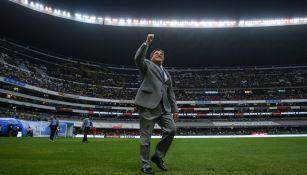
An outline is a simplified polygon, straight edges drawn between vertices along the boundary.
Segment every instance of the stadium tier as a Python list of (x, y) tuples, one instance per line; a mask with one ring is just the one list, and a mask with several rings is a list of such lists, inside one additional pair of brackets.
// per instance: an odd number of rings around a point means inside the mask
[[(2, 39), (0, 43), (0, 82), (1, 86), (0, 91), (1, 117), (21, 118), (29, 120), (47, 120), (51, 112), (55, 112), (64, 120), (76, 122), (75, 126), (80, 127), (80, 119), (87, 115), (92, 115), (100, 129), (138, 129), (137, 121), (139, 117), (134, 104), (134, 98), (140, 83), (139, 73), (135, 67), (111, 65), (96, 63), (60, 56)], [(274, 130), (279, 131), (281, 127), (304, 127), (297, 130), (305, 130), (307, 113), (307, 66), (301, 65), (250, 67), (204, 67), (207, 65), (201, 65), (197, 68), (181, 68), (171, 67), (167, 68), (172, 75), (174, 84), (173, 84), (180, 112), (180, 121), (177, 126), (181, 129), (179, 133), (193, 133), (197, 127), (201, 134), (209, 128), (263, 127), (270, 127), (263, 130)], [(218, 131), (209, 131), (217, 134)]]

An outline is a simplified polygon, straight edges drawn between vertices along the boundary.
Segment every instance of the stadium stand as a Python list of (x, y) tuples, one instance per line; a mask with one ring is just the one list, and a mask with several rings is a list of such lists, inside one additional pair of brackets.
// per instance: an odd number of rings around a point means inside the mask
[[(118, 130), (117, 125), (123, 122), (137, 122), (138, 115), (133, 102), (134, 97), (139, 86), (140, 80), (137, 69), (132, 66), (122, 66), (94, 63), (53, 54), (0, 38), (0, 91), (1, 117), (20, 118), (30, 120), (47, 120), (52, 111), (56, 111), (62, 120), (79, 121), (85, 116), (92, 115), (94, 120), (104, 123), (112, 122), (117, 132), (126, 133), (125, 129), (136, 130), (132, 124)], [(302, 65), (248, 67), (210, 67), (190, 68), (181, 68), (171, 67), (167, 68), (172, 75), (174, 84), (174, 88), (180, 111), (179, 135), (188, 134), (199, 135), (197, 134), (219, 133), (220, 127), (215, 121), (224, 122), (225, 126), (223, 133), (249, 133), (263, 130), (267, 133), (282, 133), (286, 131), (299, 133), (307, 131), (305, 123), (307, 112), (307, 66)], [(238, 125), (226, 122), (253, 122)], [(107, 129), (102, 123), (97, 132)], [(212, 129), (204, 129), (204, 123), (209, 123), (207, 127)], [(252, 128), (241, 130), (236, 127), (247, 128), (252, 126)], [(254, 127), (261, 127), (259, 130)], [(228, 129), (234, 127), (236, 129)]]

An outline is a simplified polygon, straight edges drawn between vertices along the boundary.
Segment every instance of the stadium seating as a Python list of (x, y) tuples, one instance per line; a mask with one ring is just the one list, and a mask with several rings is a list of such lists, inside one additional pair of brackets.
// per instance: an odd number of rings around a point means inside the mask
[[(108, 65), (101, 63), (94, 63), (55, 55), (5, 40), (0, 40), (1, 45), (0, 52), (0, 102), (3, 107), (2, 117), (9, 111), (19, 117), (34, 120), (47, 120), (50, 111), (57, 111), (61, 118), (66, 118), (79, 120), (86, 115), (93, 115), (94, 120), (115, 121), (135, 121), (139, 119), (133, 100), (141, 81), (135, 66), (122, 66)], [(173, 84), (180, 112), (181, 121), (221, 120), (226, 121), (251, 121), (285, 119), (297, 120), (304, 119), (307, 114), (307, 66), (301, 65), (290, 65), (284, 66), (242, 67), (181, 68), (167, 67), (173, 78)]]

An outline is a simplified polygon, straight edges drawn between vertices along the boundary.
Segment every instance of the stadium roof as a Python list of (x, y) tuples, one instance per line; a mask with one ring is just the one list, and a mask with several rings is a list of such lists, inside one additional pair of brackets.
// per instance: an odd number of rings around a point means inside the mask
[(280, 18), (270, 19), (258, 19), (246, 20), (242, 19), (238, 21), (236, 20), (200, 20), (188, 19), (190, 20), (177, 19), (167, 20), (163, 19), (159, 19), (156, 17), (151, 17), (151, 19), (142, 18), (120, 17), (122, 18), (115, 17), (105, 16), (107, 17), (92, 15), (84, 14), (77, 12), (73, 14), (69, 11), (49, 6), (41, 3), (28, 0), (8, 0), (12, 2), (33, 10), (53, 16), (75, 21), (86, 23), (103, 25), (133, 27), (151, 27), (174, 28), (222, 28), (245, 27), (265, 27), (276, 26), (299, 25), (303, 25), (307, 24), (307, 17)]
[[(13, 2), (1, 1), (0, 11), (2, 24), (0, 30), (0, 35), (44, 50), (78, 58), (112, 64), (133, 65), (133, 57), (136, 50), (145, 38), (147, 33), (155, 33), (155, 39), (152, 47), (160, 47), (166, 51), (166, 63), (170, 66), (236, 66), (255, 65), (298, 64), (307, 63), (305, 48), (307, 39), (307, 25), (277, 27), (274, 25), (292, 25), (303, 24), (307, 22), (306, 3), (302, 2), (272, 1), (224, 1), (168, 1), (162, 2), (158, 0), (149, 4), (142, 1), (109, 2), (95, 1), (84, 1), (74, 0), (62, 1), (10, 0)], [(257, 26), (259, 28), (231, 28), (234, 27), (252, 27)], [(137, 27), (122, 27), (120, 26), (139, 26)], [(276, 27), (260, 27), (258, 26), (274, 26)], [(102, 25), (96, 25), (100, 20)], [(195, 25), (192, 21), (200, 23)], [(86, 22), (82, 23), (76, 21)]]

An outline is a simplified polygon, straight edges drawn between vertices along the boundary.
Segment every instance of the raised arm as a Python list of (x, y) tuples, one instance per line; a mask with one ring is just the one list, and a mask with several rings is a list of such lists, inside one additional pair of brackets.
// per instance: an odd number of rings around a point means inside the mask
[(148, 34), (147, 37), (146, 41), (140, 46), (135, 55), (135, 56), (134, 60), (136, 65), (140, 71), (141, 75), (143, 76), (145, 74), (146, 70), (145, 57), (149, 46), (153, 39), (154, 35), (152, 34)]

